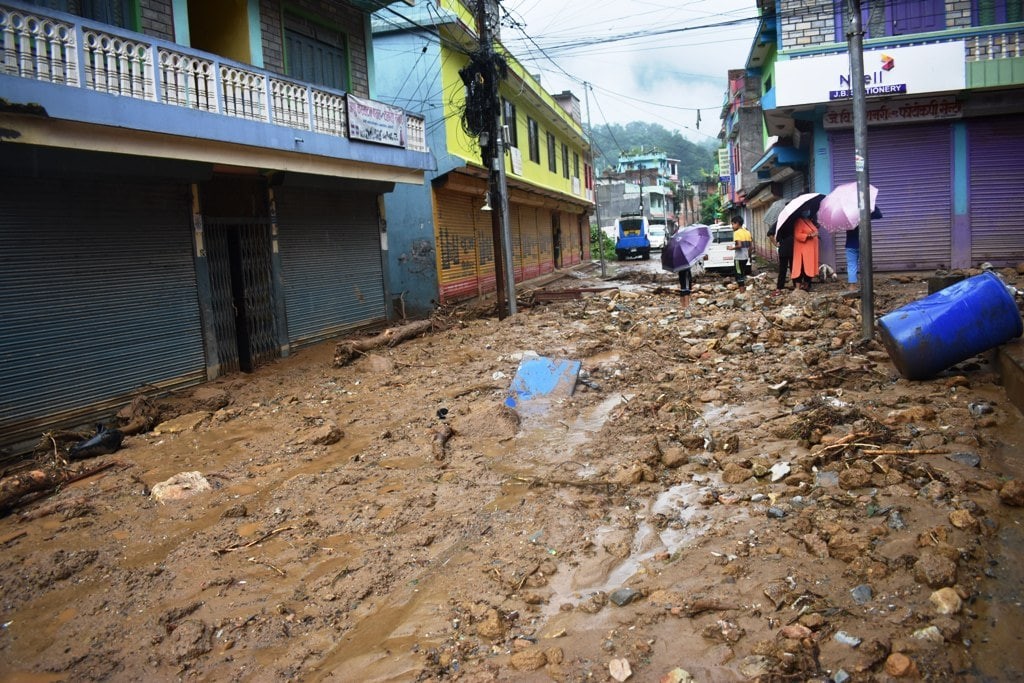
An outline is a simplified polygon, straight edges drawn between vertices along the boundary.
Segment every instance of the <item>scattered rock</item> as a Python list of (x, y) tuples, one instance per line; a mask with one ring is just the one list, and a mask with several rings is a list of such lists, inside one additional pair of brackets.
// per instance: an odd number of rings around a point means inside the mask
[(1000, 489), (999, 494), (1000, 499), (1004, 504), (1015, 507), (1020, 507), (1024, 506), (1024, 482), (1015, 479), (1011, 479), (1004, 484)]
[(871, 601), (873, 597), (873, 592), (871, 586), (867, 584), (861, 584), (850, 590), (850, 592), (853, 599), (858, 605), (863, 605)]
[(547, 664), (547, 658), (545, 652), (537, 648), (533, 648), (514, 653), (511, 658), (511, 663), (514, 668), (519, 671), (535, 671), (543, 667)]
[(953, 585), (956, 581), (957, 567), (955, 562), (932, 550), (925, 550), (914, 566), (914, 579), (933, 588), (939, 588)]
[(722, 481), (728, 484), (738, 484), (750, 479), (753, 475), (752, 470), (733, 463), (729, 463), (724, 467), (722, 474)]
[(151, 489), (151, 497), (158, 502), (165, 503), (169, 501), (180, 501), (213, 489), (202, 473), (195, 471), (178, 474), (164, 481), (153, 485)]
[(967, 510), (963, 509), (960, 509), (949, 512), (949, 520), (952, 525), (957, 528), (975, 532), (979, 530), (980, 526), (978, 520)]
[(685, 670), (677, 667), (666, 674), (659, 679), (659, 683), (694, 683), (694, 680), (691, 674)]
[(210, 417), (211, 412), (203, 411), (185, 414), (159, 424), (151, 431), (155, 435), (180, 433), (193, 430)]
[(610, 675), (617, 681), (622, 682), (628, 680), (632, 675), (632, 671), (629, 662), (623, 658), (619, 658), (610, 660), (608, 667)]
[(862, 488), (871, 484), (871, 475), (863, 469), (857, 468), (846, 469), (839, 473), (838, 482), (841, 489), (848, 490)]
[(305, 445), (329, 445), (339, 442), (344, 436), (344, 432), (332, 421), (327, 420), (322, 424), (299, 434), (294, 440), (295, 443)]
[(929, 599), (930, 602), (938, 614), (945, 615), (956, 614), (962, 609), (962, 600), (956, 590), (951, 587), (944, 587), (932, 593)]
[(884, 668), (886, 674), (895, 678), (917, 678), (919, 675), (915, 662), (902, 653), (892, 653), (886, 660)]
[(625, 587), (616, 590), (610, 594), (609, 599), (616, 605), (621, 607), (633, 602), (636, 598), (640, 596), (640, 593), (631, 588)]
[(838, 631), (834, 637), (836, 641), (844, 645), (854, 648), (858, 647), (861, 643), (863, 639), (849, 634), (844, 631)]
[(970, 467), (979, 467), (981, 460), (980, 456), (975, 453), (969, 452), (958, 452), (945, 456), (951, 461)]
[(498, 611), (493, 608), (489, 608), (485, 614), (484, 618), (477, 626), (477, 634), (481, 637), (493, 640), (499, 640), (505, 636), (506, 627)]

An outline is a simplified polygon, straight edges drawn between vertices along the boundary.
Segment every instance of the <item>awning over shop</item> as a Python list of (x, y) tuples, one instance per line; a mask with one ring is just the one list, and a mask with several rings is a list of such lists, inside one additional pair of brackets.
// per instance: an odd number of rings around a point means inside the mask
[(755, 172), (769, 171), (773, 168), (780, 166), (804, 166), (808, 163), (807, 152), (791, 146), (774, 146), (760, 159), (755, 163), (751, 170)]

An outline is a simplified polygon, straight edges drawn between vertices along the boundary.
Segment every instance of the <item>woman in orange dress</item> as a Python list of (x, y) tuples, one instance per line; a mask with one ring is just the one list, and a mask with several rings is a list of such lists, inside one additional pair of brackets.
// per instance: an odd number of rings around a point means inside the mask
[(791, 275), (797, 289), (810, 290), (812, 280), (819, 268), (819, 258), (818, 231), (817, 227), (806, 212), (796, 219), (793, 229), (794, 242)]

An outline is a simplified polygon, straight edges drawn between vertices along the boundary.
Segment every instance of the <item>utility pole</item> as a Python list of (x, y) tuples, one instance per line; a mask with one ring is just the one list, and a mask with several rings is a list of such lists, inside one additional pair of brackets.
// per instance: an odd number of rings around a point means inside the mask
[(874, 332), (873, 279), (873, 265), (871, 231), (870, 183), (866, 115), (866, 98), (864, 78), (863, 45), (863, 35), (860, 0), (847, 0), (849, 23), (847, 36), (853, 98), (854, 149), (860, 219), (859, 228), (859, 264), (861, 287), (862, 340), (866, 341), (872, 339)]
[[(598, 243), (601, 274), (602, 278), (606, 277), (606, 265), (603, 246), (604, 238), (604, 231), (601, 222), (600, 208), (597, 196), (597, 187), (596, 182), (593, 185), (594, 196), (595, 214), (598, 225)], [(593, 141), (589, 101), (589, 95), (590, 83), (583, 82), (586, 107), (588, 141), (590, 144), (591, 174), (595, 173), (593, 150)]]
[[(477, 0), (477, 17), (479, 41), (479, 58), (485, 70), (486, 102), (481, 103), (486, 110), (487, 127), (480, 137), (483, 164), (488, 170), (488, 189), (491, 203), (492, 235), (495, 259), (496, 301), (499, 320), (516, 314), (516, 301), (514, 275), (512, 264), (511, 242), (503, 134), (499, 86), (504, 69), (499, 67), (499, 61), (503, 66), (503, 60), (494, 52), (492, 22), (496, 27), (498, 20), (498, 0)], [(493, 16), (488, 16), (487, 7), (489, 2), (494, 4), (495, 11)]]

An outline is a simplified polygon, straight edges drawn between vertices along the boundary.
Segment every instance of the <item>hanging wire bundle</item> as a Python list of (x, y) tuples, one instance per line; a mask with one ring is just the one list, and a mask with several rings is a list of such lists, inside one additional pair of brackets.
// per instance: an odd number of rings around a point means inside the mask
[(490, 49), (484, 48), (470, 54), (470, 62), (458, 72), (466, 87), (466, 97), (462, 120), (462, 127), (467, 134), (474, 138), (489, 130), (497, 111), (497, 84), (507, 76), (507, 63), (504, 57)]

